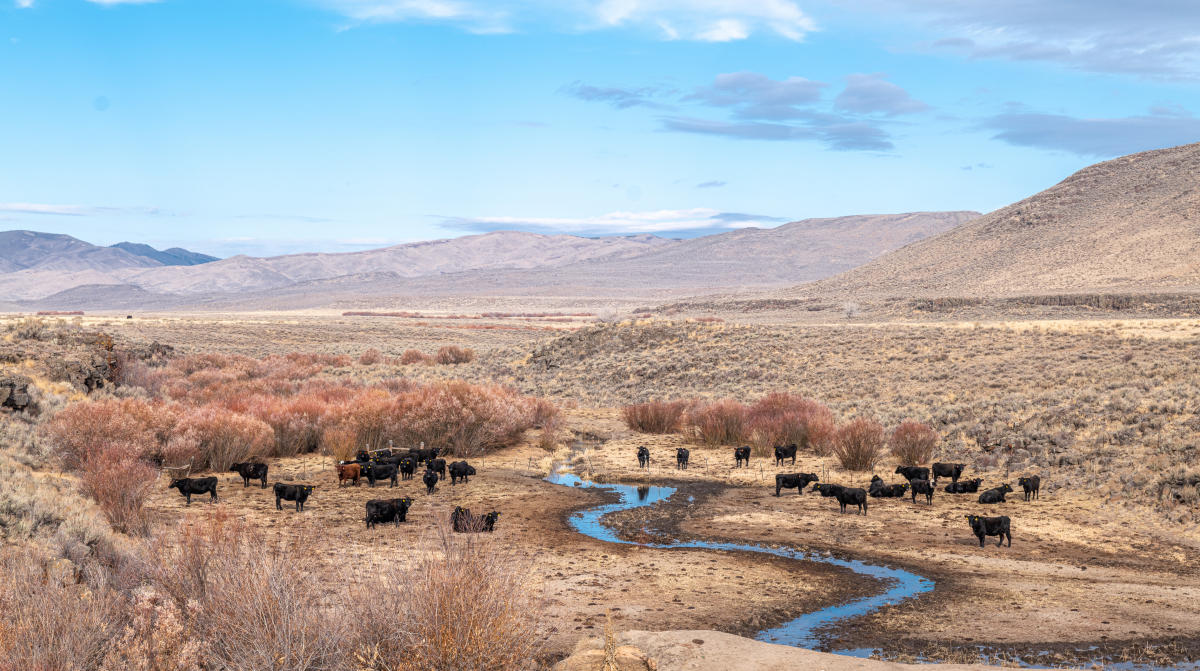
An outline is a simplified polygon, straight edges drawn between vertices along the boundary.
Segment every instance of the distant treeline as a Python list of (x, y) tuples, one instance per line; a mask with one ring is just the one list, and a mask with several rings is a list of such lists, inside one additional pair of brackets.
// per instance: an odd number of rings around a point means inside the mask
[(594, 317), (595, 313), (574, 313), (552, 312), (528, 313), (488, 312), (475, 315), (456, 314), (448, 315), (428, 315), (423, 313), (402, 311), (394, 312), (360, 311), (347, 311), (342, 313), (342, 316), (362, 316), (408, 318), (413, 319), (494, 319), (517, 318), (534, 318), (539, 319), (581, 317)]
[(61, 311), (48, 310), (44, 311), (39, 311), (35, 314), (38, 316), (81, 316), (85, 314), (83, 311)]

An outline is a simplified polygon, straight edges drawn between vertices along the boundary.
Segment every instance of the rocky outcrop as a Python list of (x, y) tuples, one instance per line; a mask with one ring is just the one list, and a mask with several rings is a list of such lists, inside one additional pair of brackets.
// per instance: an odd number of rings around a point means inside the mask
[(8, 373), (0, 373), (0, 407), (6, 408), (23, 413), (33, 405), (33, 400), (29, 392), (30, 379), (24, 376)]

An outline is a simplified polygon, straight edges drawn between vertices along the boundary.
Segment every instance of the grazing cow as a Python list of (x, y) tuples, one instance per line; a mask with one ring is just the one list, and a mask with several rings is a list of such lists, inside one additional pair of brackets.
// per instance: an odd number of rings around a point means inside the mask
[(345, 482), (350, 480), (357, 487), (362, 473), (362, 465), (355, 462), (348, 463), (340, 463), (337, 468), (339, 481), (339, 486)]
[(956, 482), (953, 482), (945, 486), (944, 491), (954, 494), (969, 493), (976, 493), (982, 481), (981, 477), (975, 479)]
[(686, 448), (677, 448), (677, 469), (687, 469), (690, 456), (690, 451)]
[(895, 471), (895, 474), (901, 474), (909, 481), (916, 479), (928, 480), (930, 476), (929, 468), (914, 466), (898, 466)]
[(819, 480), (817, 475), (810, 473), (797, 473), (793, 474), (776, 474), (776, 497), (780, 496), (780, 492), (782, 488), (796, 488), (798, 495), (803, 493), (804, 488), (809, 484)]
[(460, 478), (465, 484), (469, 483), (469, 475), (476, 475), (476, 469), (465, 461), (452, 462), (448, 467), (451, 480), (454, 486)]
[(1025, 501), (1035, 500), (1039, 498), (1040, 482), (1040, 476), (1035, 475), (1018, 478), (1018, 483), (1023, 489)]
[(923, 494), (927, 500), (927, 504), (931, 505), (933, 496), (935, 489), (929, 480), (921, 479), (915, 479), (910, 481), (911, 491), (911, 500), (915, 505), (917, 494)]
[(303, 511), (305, 503), (313, 491), (314, 487), (309, 485), (302, 485), (275, 483), (274, 490), (277, 510), (282, 510), (281, 504), (281, 500), (295, 501), (296, 505), (296, 512)]
[(938, 477), (950, 477), (953, 482), (957, 482), (960, 477), (966, 464), (938, 463), (932, 465), (932, 473), (933, 477), (932, 484), (936, 486)]
[(1006, 483), (998, 487), (984, 491), (980, 496), (978, 500), (980, 504), (990, 504), (1006, 502), (1005, 494), (1013, 491), (1010, 485)]
[(640, 468), (648, 468), (651, 460), (649, 449), (644, 446), (639, 446), (637, 450), (637, 457)]
[(492, 532), (500, 514), (496, 510), (480, 516), (472, 515), (469, 510), (457, 506), (452, 513), (451, 518), (453, 531), (461, 533), (484, 532)]
[(748, 468), (750, 458), (751, 448), (747, 446), (739, 447), (734, 449), (735, 463), (735, 467), (740, 467), (744, 464)]
[(860, 488), (841, 488), (835, 495), (840, 505), (840, 513), (844, 514), (848, 505), (857, 505), (859, 514), (865, 515), (867, 511), (867, 496), (866, 491)]
[(374, 487), (377, 481), (382, 481), (389, 480), (391, 487), (396, 487), (398, 480), (398, 469), (395, 464), (373, 463), (369, 463), (362, 467), (363, 473), (366, 477), (370, 486)]
[(906, 483), (902, 484), (887, 485), (878, 475), (872, 477), (870, 485), (868, 489), (868, 495), (877, 498), (897, 498), (903, 496), (910, 485)]
[(427, 463), (427, 469), (436, 472), (441, 480), (446, 477), (446, 472), (447, 462), (441, 458), (435, 458)]
[(190, 505), (191, 496), (206, 493), (210, 493), (210, 501), (215, 502), (218, 500), (216, 491), (217, 487), (217, 477), (209, 477), (200, 478), (185, 478), (173, 479), (167, 488), (174, 488), (178, 489), (181, 495), (185, 496), (187, 505)]
[(845, 488), (844, 486), (835, 484), (815, 484), (811, 491), (819, 492), (822, 497), (834, 497)]
[(427, 494), (432, 495), (440, 478), (437, 472), (428, 468), (423, 475), (423, 482), (427, 488)]
[(1011, 539), (1010, 520), (1009, 516), (985, 517), (967, 514), (966, 516), (974, 533), (978, 538), (980, 547), (984, 547), (985, 536), (998, 536), (997, 547), (1001, 546), (1007, 536), (1008, 547), (1011, 547)]
[(781, 466), (784, 460), (790, 458), (793, 465), (795, 464), (796, 456), (798, 448), (797, 444), (792, 444), (785, 446), (774, 446), (774, 454), (776, 462), (776, 466)]
[(416, 461), (409, 457), (402, 457), (398, 465), (399, 471), (403, 480), (408, 480), (413, 478), (417, 465)]
[(366, 513), (365, 521), (368, 529), (373, 528), (376, 524), (392, 522), (397, 526), (401, 523), (406, 521), (406, 515), (413, 501), (410, 497), (381, 500), (370, 500), (365, 503)]
[(248, 462), (239, 462), (231, 465), (229, 471), (236, 472), (244, 479), (244, 488), (249, 486), (251, 480), (261, 480), (261, 488), (266, 488), (268, 468), (267, 464)]

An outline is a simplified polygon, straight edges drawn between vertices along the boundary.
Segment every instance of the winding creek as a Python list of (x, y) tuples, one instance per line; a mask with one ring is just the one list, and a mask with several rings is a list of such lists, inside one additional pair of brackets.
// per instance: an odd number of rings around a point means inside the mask
[[(555, 471), (545, 479), (550, 483), (569, 487), (592, 488), (609, 492), (620, 497), (617, 502), (577, 511), (570, 518), (570, 525), (580, 533), (600, 541), (659, 549), (703, 549), (760, 553), (792, 559), (819, 562), (845, 568), (862, 575), (877, 579), (885, 589), (880, 593), (807, 613), (777, 627), (759, 632), (755, 638), (761, 641), (812, 649), (822, 648), (820, 629), (836, 623), (868, 614), (879, 608), (933, 590), (935, 581), (908, 571), (854, 560), (839, 559), (816, 552), (751, 544), (709, 541), (677, 541), (657, 543), (636, 542), (622, 539), (615, 530), (601, 522), (604, 516), (614, 512), (649, 506), (667, 499), (677, 491), (674, 487), (646, 485), (637, 486), (586, 481), (574, 474)], [(1089, 662), (1076, 662), (1076, 666), (1086, 666), (1093, 663), (1109, 669), (1128, 671), (1176, 671), (1200, 669), (1200, 662), (1183, 662), (1173, 666), (1163, 666), (1096, 659)], [(843, 649), (829, 646), (828, 652), (857, 657), (868, 657), (872, 652), (871, 648)], [(1019, 660), (1006, 660), (1027, 668), (1047, 668), (1036, 664), (1025, 664)], [(983, 663), (988, 661), (985, 654), (981, 654)]]

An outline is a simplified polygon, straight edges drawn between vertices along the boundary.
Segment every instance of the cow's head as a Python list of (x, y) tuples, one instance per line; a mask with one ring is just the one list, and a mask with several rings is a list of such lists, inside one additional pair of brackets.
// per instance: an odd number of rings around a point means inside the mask
[(186, 479), (172, 479), (169, 484), (167, 488), (177, 488), (183, 485), (186, 481)]
[(1007, 483), (1005, 483), (1001, 486), (1001, 490), (1007, 493), (1009, 492), (1013, 492), (1013, 488)]
[(232, 463), (229, 468), (229, 472), (235, 472), (239, 471), (242, 467), (246, 465), (244, 462)]

